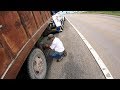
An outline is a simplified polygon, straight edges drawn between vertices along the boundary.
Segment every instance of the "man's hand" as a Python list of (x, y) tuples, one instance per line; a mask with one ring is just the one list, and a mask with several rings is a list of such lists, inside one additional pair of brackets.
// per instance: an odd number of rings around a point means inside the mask
[(47, 44), (45, 44), (45, 47), (47, 48), (51, 47)]

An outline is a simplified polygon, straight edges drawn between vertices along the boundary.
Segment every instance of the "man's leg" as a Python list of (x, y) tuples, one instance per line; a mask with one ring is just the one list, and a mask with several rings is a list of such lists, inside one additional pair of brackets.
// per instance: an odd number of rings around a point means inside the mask
[(63, 55), (63, 52), (60, 53), (55, 51), (53, 51), (50, 53), (50, 57), (54, 58), (58, 60), (60, 60)]
[(63, 26), (60, 26), (62, 30), (63, 30)]
[(51, 49), (50, 56), (50, 57), (58, 59), (56, 58), (59, 58), (58, 53), (56, 51), (52, 50)]
[(62, 27), (58, 26), (60, 27), (56, 27), (56, 31), (59, 32), (60, 32), (60, 28)]
[(59, 55), (60, 56), (58, 60), (57, 58), (57, 62), (60, 62), (64, 57), (63, 52), (60, 52)]

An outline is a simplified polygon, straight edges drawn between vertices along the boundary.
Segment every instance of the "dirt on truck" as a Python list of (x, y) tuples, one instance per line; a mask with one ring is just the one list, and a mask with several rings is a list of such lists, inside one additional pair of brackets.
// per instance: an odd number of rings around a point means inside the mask
[(45, 31), (49, 24), (51, 20), (51, 12), (49, 11), (0, 11), (0, 65), (0, 78), (3, 79), (15, 79), (17, 76), (19, 72), (22, 67), (24, 62), (27, 61), (27, 65), (29, 76), (33, 79), (41, 79), (45, 77), (46, 71), (46, 59), (41, 49), (37, 47), (36, 43), (39, 41), (42, 36), (43, 32)]

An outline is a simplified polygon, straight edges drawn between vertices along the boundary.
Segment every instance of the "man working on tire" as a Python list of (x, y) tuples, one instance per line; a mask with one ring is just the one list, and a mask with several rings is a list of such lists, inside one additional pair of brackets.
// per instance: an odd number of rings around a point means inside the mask
[(64, 55), (65, 56), (66, 56), (65, 53), (65, 49), (63, 45), (63, 44), (60, 39), (56, 37), (52, 34), (49, 34), (48, 36), (48, 40), (52, 41), (51, 42), (51, 44), (50, 45), (46, 44), (45, 47), (49, 48), (53, 51), (50, 53), (50, 55), (52, 58), (56, 58), (58, 62), (62, 60)]

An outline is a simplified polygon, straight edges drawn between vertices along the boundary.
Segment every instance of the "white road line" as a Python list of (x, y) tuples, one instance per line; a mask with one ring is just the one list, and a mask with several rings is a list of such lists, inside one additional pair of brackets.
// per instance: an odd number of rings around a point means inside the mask
[(110, 72), (106, 66), (103, 62), (102, 60), (97, 53), (89, 43), (85, 38), (75, 27), (68, 19), (69, 18), (66, 18), (68, 21), (73, 27), (77, 32), (87, 46), (90, 51), (94, 57), (96, 61), (101, 69), (106, 79), (114, 79)]

